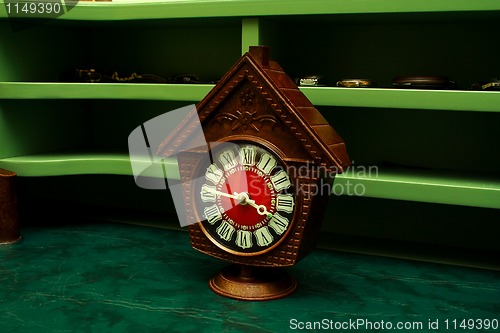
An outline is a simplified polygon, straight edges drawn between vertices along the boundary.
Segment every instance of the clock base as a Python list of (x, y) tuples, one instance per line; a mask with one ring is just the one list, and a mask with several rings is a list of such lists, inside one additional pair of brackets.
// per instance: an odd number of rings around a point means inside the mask
[(243, 265), (232, 265), (225, 268), (209, 281), (209, 286), (211, 290), (220, 295), (226, 297), (240, 300), (257, 301), (273, 300), (285, 297), (296, 291), (297, 283), (283, 268), (273, 268), (255, 267)]

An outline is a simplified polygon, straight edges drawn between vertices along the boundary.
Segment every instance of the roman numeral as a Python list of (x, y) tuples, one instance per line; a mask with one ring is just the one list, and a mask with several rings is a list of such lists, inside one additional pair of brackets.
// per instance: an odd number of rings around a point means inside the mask
[(219, 220), (223, 219), (222, 218), (221, 214), (217, 206), (214, 203), (214, 205), (207, 207), (204, 210), (204, 215), (208, 222), (212, 225)]
[(236, 229), (227, 222), (228, 221), (223, 220), (223, 221), (216, 230), (217, 234), (221, 237), (220, 238), (226, 241), (230, 241), (235, 230)]
[(231, 169), (237, 165), (238, 163), (236, 159), (232, 150), (227, 150), (222, 152), (219, 156), (219, 160), (222, 164), (223, 166), (226, 171)]
[(275, 213), (269, 223), (269, 227), (271, 227), (278, 235), (282, 235), (286, 230), (287, 229), (289, 224), (289, 220), (278, 213)]
[(203, 202), (215, 202), (216, 199), (216, 195), (214, 191), (216, 191), (216, 188), (217, 187), (204, 184), (202, 187), (200, 194), (201, 194), (201, 198)]
[(260, 159), (257, 165), (257, 168), (264, 172), (264, 173), (269, 175), (274, 168), (276, 167), (277, 163), (277, 161), (269, 154), (265, 153), (263, 154), (262, 154)]
[(207, 169), (205, 176), (206, 179), (211, 181), (213, 184), (217, 185), (221, 179), (223, 175), (223, 173), (215, 164), (211, 164)]
[(292, 213), (293, 212), (294, 204), (294, 199), (292, 195), (290, 194), (278, 194), (277, 197), (276, 210), (281, 211), (288, 213)]
[(249, 147), (242, 147), (240, 151), (240, 163), (243, 165), (254, 165), (255, 163), (255, 158), (257, 153), (256, 149)]
[(252, 247), (252, 234), (250, 231), (238, 230), (237, 233), (235, 242), (237, 246), (238, 246), (244, 249)]
[(270, 232), (267, 226), (258, 229), (254, 231), (254, 234), (256, 238), (258, 246), (267, 246), (272, 243), (273, 239), (273, 237)]
[(289, 188), (291, 185), (291, 183), (288, 176), (285, 171), (281, 170), (272, 176), (270, 178), (276, 191), (281, 191), (281, 190)]

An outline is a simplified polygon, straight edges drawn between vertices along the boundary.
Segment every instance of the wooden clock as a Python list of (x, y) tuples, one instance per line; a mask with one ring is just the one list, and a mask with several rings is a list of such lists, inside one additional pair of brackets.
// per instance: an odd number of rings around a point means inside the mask
[(230, 298), (249, 300), (263, 300), (281, 298), (296, 290), (297, 282), (282, 268), (295, 264), (314, 248), (335, 176), (350, 164), (344, 142), (276, 62), (270, 61), (268, 47), (256, 46), (243, 55), (177, 128), (163, 141), (158, 150), (158, 156), (170, 156), (195, 135), (192, 124), (195, 120), (200, 121), (208, 147), (187, 150), (177, 154), (192, 247), (197, 250), (217, 258), (233, 263), (211, 279), (209, 285), (214, 292)]

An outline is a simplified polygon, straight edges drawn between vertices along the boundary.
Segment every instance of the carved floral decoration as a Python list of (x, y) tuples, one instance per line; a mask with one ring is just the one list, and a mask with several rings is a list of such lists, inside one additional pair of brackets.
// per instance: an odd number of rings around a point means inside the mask
[(249, 127), (257, 132), (259, 132), (266, 122), (270, 123), (272, 130), (277, 125), (281, 127), (277, 118), (272, 115), (258, 115), (257, 111), (253, 110), (253, 106), (255, 97), (255, 94), (251, 88), (245, 88), (238, 94), (241, 101), (241, 106), (242, 110), (237, 110), (234, 112), (230, 112), (222, 113), (215, 118), (218, 123), (223, 125), (224, 121), (230, 121), (231, 130), (234, 131), (240, 128), (246, 131)]

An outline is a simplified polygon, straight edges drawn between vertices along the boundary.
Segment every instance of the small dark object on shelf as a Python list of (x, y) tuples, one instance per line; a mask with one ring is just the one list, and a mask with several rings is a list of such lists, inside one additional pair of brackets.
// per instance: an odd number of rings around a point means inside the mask
[(76, 80), (80, 82), (91, 83), (100, 82), (102, 78), (102, 74), (95, 71), (97, 70), (93, 69), (76, 69), (75, 72), (75, 76)]
[(477, 82), (471, 85), (471, 89), (474, 90), (498, 91), (500, 91), (500, 79), (496, 78), (491, 78), (491, 79), (484, 81)]
[(398, 76), (393, 79), (393, 86), (397, 88), (420, 89), (455, 89), (457, 85), (446, 76)]
[(372, 80), (368, 79), (343, 79), (338, 81), (337, 80), (336, 86), (338, 87), (353, 88), (364, 88), (375, 87), (377, 83)]
[(190, 74), (182, 74), (176, 75), (173, 79), (169, 79), (169, 81), (173, 81), (170, 83), (183, 84), (194, 84), (201, 83), (201, 82), (198, 76), (194, 74), (188, 73)]
[(152, 74), (143, 74), (133, 73), (127, 76), (121, 76), (118, 72), (114, 72), (110, 74), (102, 73), (99, 72), (94, 69), (76, 69), (74, 78), (77, 82), (90, 83), (167, 83), (167, 80), (160, 76)]
[(135, 72), (124, 76), (115, 71), (112, 73), (100, 72), (93, 68), (88, 69), (76, 69), (70, 77), (65, 77), (63, 81), (89, 83), (155, 83), (159, 84), (163, 83), (180, 84), (213, 84), (218, 81), (201, 81), (196, 74), (186, 73), (179, 74), (171, 77), (165, 78), (161, 76), (153, 74), (140, 74)]
[(296, 84), (299, 86), (325, 86), (325, 79), (323, 75), (308, 75), (303, 77), (296, 79)]
[(182, 73), (184, 74), (179, 74), (175, 76), (172, 78), (167, 79), (167, 83), (182, 84), (215, 84), (219, 81), (218, 80), (212, 81), (202, 81), (196, 74), (190, 73)]

